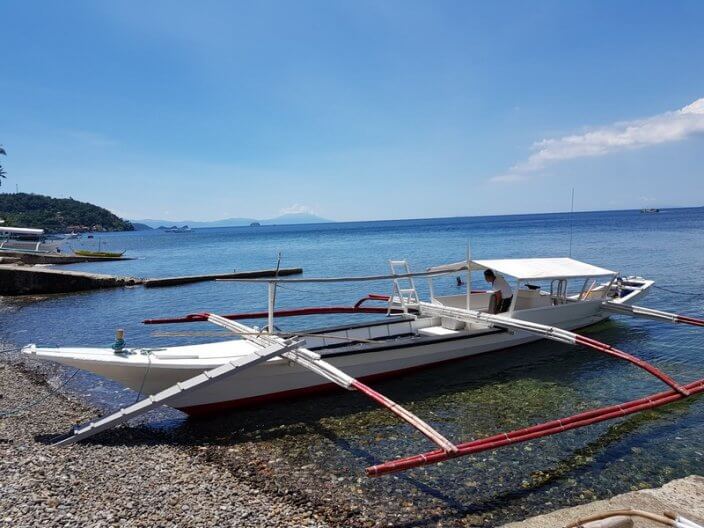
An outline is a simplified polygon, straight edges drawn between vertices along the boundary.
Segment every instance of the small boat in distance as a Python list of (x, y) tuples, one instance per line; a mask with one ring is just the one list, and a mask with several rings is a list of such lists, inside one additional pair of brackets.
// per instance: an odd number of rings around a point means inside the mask
[(74, 250), (74, 254), (79, 256), (94, 257), (109, 257), (113, 258), (116, 257), (120, 257), (124, 255), (125, 251), (119, 252), (99, 251), (95, 251), (78, 249), (79, 250)]
[(106, 251), (102, 251), (102, 241), (100, 238), (98, 241), (98, 250), (80, 249), (74, 249), (73, 252), (75, 255), (87, 257), (117, 258), (124, 255), (125, 251), (120, 252)]
[(661, 209), (657, 208), (643, 208), (639, 211), (642, 213), (649, 213), (647, 214), (654, 213), (659, 213)]

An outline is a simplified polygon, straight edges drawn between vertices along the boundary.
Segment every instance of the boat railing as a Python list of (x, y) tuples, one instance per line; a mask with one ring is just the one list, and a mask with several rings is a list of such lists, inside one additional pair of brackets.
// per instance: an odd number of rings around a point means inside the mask
[[(388, 302), (387, 315), (396, 312), (398, 307), (405, 313), (409, 313), (409, 310), (414, 310), (419, 301), (412, 278), (421, 277), (429, 278), (456, 274), (457, 270), (440, 270), (420, 272), (410, 272), (407, 262), (403, 268), (404, 273), (395, 273), (396, 270), (392, 264), (392, 274), (385, 275), (331, 277), (314, 277), (292, 278), (283, 277), (263, 278), (229, 278), (217, 279), (218, 281), (231, 282), (259, 283), (268, 285), (267, 328), (275, 328), (274, 320), (276, 313), (275, 305), (276, 297), (276, 289), (279, 284), (325, 283), (364, 282), (392, 281), (393, 294), (385, 298)], [(413, 292), (408, 289), (398, 287), (401, 279), (409, 280), (412, 286)], [(392, 261), (398, 265), (404, 261)], [(375, 300), (383, 300), (380, 295)]]

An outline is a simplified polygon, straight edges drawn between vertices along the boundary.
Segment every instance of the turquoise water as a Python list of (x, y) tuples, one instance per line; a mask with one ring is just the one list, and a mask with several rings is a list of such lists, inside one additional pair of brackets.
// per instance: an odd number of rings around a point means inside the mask
[[(298, 417), (276, 434), (267, 435), (267, 447), (281, 452), (283, 476), (295, 468), (313, 466), (300, 480), (318, 479), (317, 471), (329, 471), (343, 480), (334, 487), (350, 502), (373, 512), (402, 510), (398, 522), (422, 524), (430, 520), (450, 523), (475, 522), (491, 525), (532, 513), (602, 497), (701, 471), (704, 466), (704, 398), (695, 399), (667, 409), (534, 442), (410, 472), (398, 478), (371, 480), (361, 478), (365, 465), (430, 449), (425, 440), (354, 395), (336, 395), (234, 414), (218, 421), (209, 443), (226, 436), (225, 444), (244, 449), (265, 441), (258, 437), (262, 428), (276, 430), (284, 415)], [(74, 265), (73, 269), (146, 278), (274, 267), (278, 251), (283, 255), (282, 266), (303, 266), (306, 277), (387, 273), (389, 258), (407, 258), (414, 270), (441, 263), (464, 259), (468, 240), (475, 258), (567, 256), (572, 230), (572, 256), (603, 267), (655, 279), (660, 287), (697, 294), (692, 297), (655, 288), (641, 304), (680, 313), (704, 314), (704, 207), (645, 214), (633, 211), (559, 214), (243, 228), (198, 229), (181, 235), (156, 231), (100, 235), (102, 250), (127, 250), (133, 261)], [(633, 367), (595, 353), (551, 343), (540, 343), (376, 384), (376, 388), (401, 401), (458, 442), (661, 390), (659, 384)], [(125, 328), (129, 345), (162, 346), (227, 338), (205, 324), (153, 327), (140, 324), (141, 319), (207, 311), (225, 313), (266, 309), (265, 286), (226, 282), (212, 282), (165, 289), (128, 288), (49, 297), (0, 300), (0, 341), (15, 344), (106, 346), (112, 343), (114, 328)], [(704, 377), (704, 330), (616, 316), (588, 332), (594, 337), (653, 362), (682, 382)], [(276, 306), (350, 304), (369, 292), (388, 293), (388, 283), (294, 286), (279, 290)], [(68, 389), (107, 409), (134, 398), (134, 394), (87, 374), (78, 375)], [(284, 329), (341, 322), (340, 315), (276, 321)], [(436, 280), (436, 289), (446, 293), (457, 292), (453, 277)], [(92, 240), (73, 244), (91, 248)], [(170, 427), (183, 427), (178, 419)]]

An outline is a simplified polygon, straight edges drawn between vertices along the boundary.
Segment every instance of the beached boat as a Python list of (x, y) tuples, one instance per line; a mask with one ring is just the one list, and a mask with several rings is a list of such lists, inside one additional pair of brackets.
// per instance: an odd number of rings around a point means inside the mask
[(52, 239), (46, 235), (44, 229), (27, 228), (7, 227), (0, 225), (0, 252), (3, 251), (27, 253), (37, 253), (44, 254), (57, 252), (61, 243), (60, 239)]
[(114, 258), (118, 258), (124, 255), (125, 251), (120, 252), (104, 251), (102, 249), (102, 241), (100, 238), (98, 241), (98, 250), (74, 249), (73, 251), (75, 255), (87, 257)]
[[(431, 461), (467, 454), (464, 444), (454, 445), (416, 416), (364, 384), (362, 380), (397, 375), (546, 338), (568, 344), (586, 346), (641, 367), (669, 386), (668, 398), (679, 398), (704, 390), (704, 379), (684, 387), (656, 368), (627, 353), (571, 331), (600, 322), (617, 313), (703, 326), (704, 321), (634, 306), (633, 302), (647, 294), (654, 281), (638, 277), (620, 278), (616, 272), (569, 258), (474, 260), (433, 267), (422, 273), (411, 273), (405, 261), (391, 261), (392, 274), (387, 276), (307, 279), (244, 279), (269, 284), (269, 304), (266, 312), (226, 315), (194, 314), (181, 318), (147, 320), (148, 324), (208, 321), (238, 334), (238, 339), (206, 344), (160, 348), (125, 348), (121, 335), (113, 348), (44, 348), (31, 344), (22, 350), (33, 357), (84, 369), (151, 396), (110, 416), (77, 429), (62, 442), (71, 443), (106, 429), (164, 403), (194, 415), (235, 407), (250, 406), (340, 386), (363, 393), (409, 422), (439, 446)], [(391, 279), (392, 295), (371, 294), (353, 306), (317, 307), (277, 311), (273, 303), (278, 283), (359, 281)], [(273, 331), (275, 318), (330, 313), (377, 313), (384, 316), (374, 321), (288, 333)], [(471, 291), (471, 270), (488, 270), (514, 279), (512, 300), (504, 313), (495, 313), (500, 305), (495, 291)], [(434, 295), (433, 277), (466, 272), (467, 293), (459, 295)], [(428, 463), (423, 458), (371, 469), (368, 473), (375, 475)], [(421, 301), (413, 281), (420, 276), (429, 279), (429, 300)], [(265, 318), (268, 323), (264, 330), (247, 326), (235, 320)], [(590, 423), (606, 419), (600, 409)], [(368, 301), (383, 301), (385, 306), (365, 306)], [(541, 436), (560, 431), (541, 430)]]
[(108, 257), (113, 258), (120, 257), (124, 255), (125, 251), (120, 252), (98, 251), (87, 250), (81, 249), (77, 249), (79, 250), (74, 250), (74, 254), (81, 256), (94, 257)]

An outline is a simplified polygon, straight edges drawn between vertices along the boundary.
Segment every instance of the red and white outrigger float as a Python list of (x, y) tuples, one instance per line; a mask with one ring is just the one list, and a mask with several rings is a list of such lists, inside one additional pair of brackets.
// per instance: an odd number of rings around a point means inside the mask
[[(113, 414), (78, 427), (56, 443), (62, 445), (77, 442), (164, 404), (191, 414), (202, 414), (228, 408), (250, 406), (339, 386), (361, 392), (407, 421), (439, 447), (434, 451), (369, 467), (366, 474), (376, 476), (530, 440), (657, 407), (704, 391), (704, 379), (682, 385), (656, 367), (632, 355), (572, 331), (597, 323), (616, 313), (704, 327), (703, 320), (635, 306), (631, 303), (645, 295), (654, 282), (638, 277), (622, 278), (615, 272), (569, 258), (470, 260), (436, 267), (421, 273), (411, 273), (406, 261), (390, 261), (391, 275), (373, 277), (248, 279), (242, 281), (268, 283), (269, 289), (268, 311), (228, 315), (194, 314), (181, 318), (146, 320), (147, 324), (208, 321), (237, 334), (237, 339), (214, 343), (164, 348), (124, 348), (119, 341), (114, 349), (25, 347), (22, 351), (34, 357), (77, 367), (119, 382), (150, 396)], [(522, 429), (456, 445), (414, 414), (360, 381), (405, 373), (437, 364), (516, 346), (544, 338), (572, 345), (581, 345), (629, 362), (661, 380), (669, 389), (632, 401), (593, 410)], [(354, 305), (275, 310), (276, 287), (279, 283), (373, 281), (392, 280), (392, 295), (369, 295)], [(275, 318), (330, 313), (383, 313), (381, 320), (285, 334), (276, 330)], [(487, 269), (516, 280), (509, 311), (495, 314), (495, 293), (471, 290), (471, 271)], [(467, 273), (467, 294), (443, 296), (435, 295), (432, 280), (439, 275)], [(421, 276), (429, 280), (430, 300), (421, 301), (413, 280)], [(237, 319), (268, 319), (264, 330), (237, 323)], [(363, 306), (365, 301), (384, 301), (386, 306)]]

